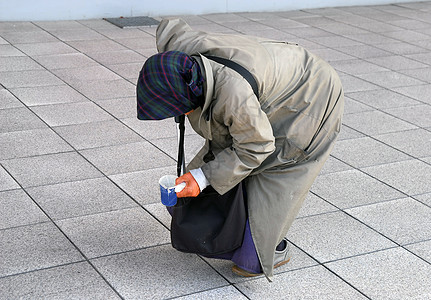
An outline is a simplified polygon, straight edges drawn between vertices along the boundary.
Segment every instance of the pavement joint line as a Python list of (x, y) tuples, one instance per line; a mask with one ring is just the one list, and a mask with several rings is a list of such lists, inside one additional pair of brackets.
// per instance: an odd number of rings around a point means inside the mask
[(69, 237), (60, 227), (43, 208), (28, 192), (21, 184), (12, 177), (17, 183), (24, 192), (41, 211), (51, 222), (56, 228), (69, 242), (75, 249), (84, 259), (97, 273), (108, 286), (122, 299), (124, 299), (120, 294), (111, 284), (105, 277), (94, 265), (88, 258), (85, 254)]
[[(356, 287), (345, 279), (332, 270), (328, 268), (325, 264), (325, 263), (320, 262), (318, 259), (311, 255), (306, 251), (293, 242), (288, 238), (289, 243), (290, 243), (299, 249), (307, 255), (319, 265), (317, 266), (321, 266), (323, 267), (327, 270), (333, 274), (338, 278), (347, 284), (352, 288), (361, 294), (368, 299), (372, 299), (369, 297)], [(310, 269), (313, 266), (309, 266)]]
[[(364, 138), (366, 137), (383, 144), (386, 146), (404, 154), (409, 157), (411, 158), (402, 161), (416, 160), (419, 160), (427, 164), (431, 164), (423, 160), (428, 157), (427, 156), (423, 157), (417, 157), (410, 154), (409, 153), (395, 147), (380, 140), (374, 136), (358, 130), (353, 128), (350, 125), (342, 124), (348, 128), (364, 135), (364, 137), (360, 137), (360, 138)], [(428, 130), (424, 128), (418, 127), (418, 128), (402, 130), (391, 132), (383, 133), (378, 135), (390, 134), (399, 133), (415, 130), (420, 129)], [(387, 163), (382, 163), (380, 164), (376, 164), (358, 168), (361, 169), (371, 167), (389, 164)], [(356, 168), (343, 160), (337, 158), (336, 156), (331, 156), (335, 158), (336, 158), (340, 161), (354, 168)], [(400, 161), (396, 161), (394, 162), (390, 162), (393, 163), (402, 162)], [(348, 139), (351, 140), (356, 139), (358, 138), (354, 138), (352, 139)]]
[[(393, 182), (394, 177), (390, 177), (391, 180), (385, 179), (379, 180), (378, 178), (374, 177), (362, 170), (366, 167), (361, 168), (359, 167), (355, 167), (351, 164), (348, 163), (343, 160), (338, 158), (331, 155), (333, 159), (342, 163), (345, 164), (345, 167), (341, 168), (343, 170), (333, 171), (329, 170), (326, 174), (335, 174), (343, 171), (347, 168), (350, 168), (347, 170), (352, 170), (357, 171), (368, 176), (389, 187), (401, 193), (400, 195), (391, 199), (387, 200), (379, 201), (375, 203), (361, 205), (344, 208), (344, 210), (340, 208), (323, 198), (317, 194), (310, 191), (312, 193), (317, 197), (330, 204), (336, 211), (340, 212), (342, 211), (348, 215), (345, 211), (354, 207), (360, 207), (367, 206), (372, 204), (385, 203), (398, 200), (399, 199), (403, 199), (403, 194), (407, 198), (409, 198), (429, 207), (431, 207), (429, 203), (428, 205), (426, 202), (428, 198), (426, 197), (421, 199), (427, 199), (421, 201), (419, 196), (429, 194), (429, 191), (424, 193), (425, 189), (421, 188), (418, 190), (415, 189), (415, 193), (406, 191), (405, 193), (393, 187), (396, 186), (400, 186), (404, 191), (405, 189), (395, 182)], [(400, 19), (407, 21), (412, 20), (416, 20), (419, 22), (426, 22), (429, 26), (426, 28), (430, 28), (431, 24), (425, 20), (417, 19), (410, 15), (409, 16), (410, 12), (420, 12), (420, 6), (405, 6), (401, 5), (396, 5), (377, 7), (374, 8), (376, 12), (379, 11), (383, 12), (388, 15), (388, 20), (391, 20), (393, 17), (390, 16), (400, 17)], [(380, 143), (388, 147), (389, 147), (387, 151), (393, 151), (389, 149), (390, 147), (394, 150), (399, 151), (406, 155), (407, 155), (406, 160), (391, 162), (382, 164), (381, 162), (377, 161), (377, 164), (373, 163), (369, 166), (365, 166), (367, 167), (378, 166), (399, 163), (403, 161), (414, 161), (418, 163), (424, 163), (427, 165), (421, 165), (425, 168), (431, 164), (431, 160), (429, 160), (430, 156), (419, 157), (415, 157), (415, 155), (409, 154), (403, 151), (409, 151), (407, 150), (402, 151), (395, 146), (389, 145), (379, 140), (378, 139), (377, 134), (366, 134), (353, 128), (355, 127), (353, 124), (353, 127), (347, 126), (353, 132), (359, 133), (365, 137), (370, 138), (376, 142)], [(384, 33), (371, 31), (372, 29), (370, 26), (367, 30), (366, 28), (361, 28), (359, 22), (357, 25), (356, 23), (350, 24), (348, 18), (341, 18), (337, 20), (336, 18), (332, 19), (330, 14), (326, 16), (326, 11), (322, 10), (323, 11), (317, 10), (303, 10), (311, 16), (321, 16), (322, 18), (326, 18), (341, 23), (347, 24), (353, 27), (356, 27), (373, 34), (384, 36), (388, 36)], [(394, 115), (383, 110), (384, 108), (373, 107), (367, 104), (355, 99), (354, 97), (350, 97), (355, 101), (357, 101), (362, 104), (366, 106), (370, 107), (371, 110), (375, 111), (379, 111), (384, 113), (394, 118), (411, 124), (415, 126), (415, 129), (425, 130), (424, 135), (427, 132), (431, 132), (431, 127), (419, 126)], [(113, 176), (107, 175), (96, 168), (97, 170), (101, 172), (100, 177), (102, 178), (104, 177), (111, 181), (116, 187), (116, 188), (120, 190), (127, 195), (138, 205), (137, 207), (143, 208), (147, 213), (159, 222), (162, 223), (156, 216), (152, 214), (144, 208), (146, 204), (141, 204), (137, 202), (137, 200), (132, 197), (131, 194), (127, 193), (112, 180), (109, 178)], [(429, 262), (424, 258), (423, 258), (418, 255), (407, 249), (410, 248), (415, 249), (409, 246), (412, 245), (423, 242), (427, 242), (431, 241), (431, 239), (427, 239), (419, 241), (411, 242), (409, 244), (395, 243), (393, 247), (388, 249), (396, 249), (398, 247), (405, 250), (421, 259), (431, 265), (431, 261)], [(417, 101), (408, 107), (416, 105), (431, 105), (428, 103), (424, 102), (424, 100), (419, 100), (415, 99), (411, 96), (404, 95), (399, 92), (395, 91), (393, 87), (383, 87), (378, 85), (374, 87), (374, 90), (381, 90), (390, 91), (404, 96), (415, 101)], [(370, 20), (375, 21), (379, 21), (379, 22), (393, 26), (394, 27), (388, 27), (392, 33), (392, 31), (396, 30), (395, 27), (399, 27), (401, 31), (406, 30), (410, 30), (415, 31), (415, 29), (411, 29), (402, 27), (400, 27), (403, 23), (392, 22), (383, 20), (382, 21), (378, 19), (377, 14), (371, 16)], [(24, 189), (20, 183), (16, 180), (6, 168), (3, 164), (10, 160), (16, 158), (11, 158), (6, 160), (0, 160), (0, 170), (2, 167), (5, 171), (6, 177), (10, 177), (14, 182), (18, 183), (17, 187), (11, 188), (7, 190), (23, 190), (27, 189), (27, 187)], [(421, 44), (417, 46), (415, 42), (405, 41), (398, 38), (389, 37), (404, 43), (406, 46), (409, 45), (418, 47), (417, 50), (420, 51), (419, 47), (420, 48), (424, 49), (427, 54), (431, 49), (423, 47), (427, 44)], [(217, 22), (206, 19), (209, 22), (205, 25), (209, 26), (212, 24), (216, 24), (227, 28), (231, 31), (236, 31), (241, 33), (241, 31), (230, 28), (228, 22), (227, 24), (217, 20)], [(106, 110), (101, 107), (107, 113), (115, 120), (126, 126), (135, 133), (137, 134), (146, 141), (145, 138), (130, 127), (123, 123), (124, 120), (121, 118), (117, 118)], [(111, 71), (132, 84), (134, 84), (132, 79), (125, 78), (103, 64), (98, 61), (100, 60), (92, 60), (105, 67)], [(82, 95), (86, 99), (94, 103), (100, 107), (96, 101), (90, 99), (86, 96), (81, 93), (67, 83), (60, 79), (62, 83), (70, 87), (75, 91)], [(35, 225), (36, 224), (40, 224), (50, 222), (48, 221), (44, 222), (40, 222), (12, 227), (8, 227), (1, 230), (6, 230), (12, 228)], [(366, 10), (364, 11), (358, 11), (357, 13), (353, 13), (350, 15), (362, 17), (367, 17)], [(240, 15), (242, 17), (246, 19), (254, 24), (259, 23), (265, 23), (260, 20), (254, 20), (247, 17), (247, 15), (244, 16)], [(312, 260), (317, 262), (315, 264), (324, 266), (326, 268), (325, 264), (327, 264), (330, 262), (320, 263), (312, 256), (302, 250), (306, 255), (310, 256)], [(391, 7), (399, 7), (405, 10), (407, 16), (397, 13), (398, 11)], [(100, 33), (99, 31), (103, 31), (102, 29), (94, 28), (89, 27), (93, 23), (86, 23), (88, 24), (83, 26), (85, 26), (93, 31)], [(327, 30), (326, 31), (331, 33), (334, 36), (338, 36), (344, 38), (349, 38), (347, 34), (343, 34), (333, 33)], [(392, 51), (386, 50), (394, 55), (405, 57), (409, 57), (405, 54), (399, 54), (395, 53), (395, 49), (392, 49)], [(330, 49), (334, 49), (334, 50), (343, 52), (337, 48), (333, 45), (327, 46), (323, 45), (323, 48)], [(317, 25), (309, 25), (310, 28), (318, 28), (325, 31), (325, 26), (321, 26)], [(196, 293), (192, 293), (189, 295), (197, 294), (200, 292), (211, 291), (217, 289), (217, 288), (211, 288), (204, 290), (197, 291)], [(342, 257), (338, 260), (348, 259), (357, 256), (365, 255), (369, 253), (365, 253), (363, 254), (359, 254), (354, 256), (346, 257)], [(322, 213), (305, 216), (300, 218), (312, 217), (314, 216), (323, 215), (331, 212), (325, 212), (327, 213)], [(347, 74), (353, 78), (358, 78), (357, 76), (353, 75), (348, 72), (340, 72), (343, 74)], [(374, 45), (363, 42), (362, 44), (378, 49), (383, 50), (380, 48), (374, 47)], [(431, 82), (424, 82), (424, 79), (417, 79), (423, 82), (423, 86), (428, 86)], [(66, 182), (73, 182), (86, 180), (91, 178), (85, 178), (78, 180), (70, 180)], [(154, 38), (154, 30), (152, 34), (138, 27), (138, 29), (145, 32), (150, 35)], [(119, 44), (115, 38), (107, 38), (107, 41), (111, 41)], [(105, 147), (116, 146), (114, 145), (103, 146), (99, 147), (87, 148), (86, 149), (102, 148)], [(366, 58), (357, 57), (357, 61), (367, 61)], [(369, 291), (371, 296), (372, 292), (367, 288), (363, 287), (360, 289), (364, 289), (367, 294)], [(73, 147), (71, 148), (75, 150), (65, 152), (76, 152), (80, 154), (80, 152)], [(61, 152), (42, 154), (43, 155), (50, 155), (52, 154), (65, 153), (60, 151)], [(22, 274), (35, 272), (39, 270), (31, 270), (23, 273)], [(47, 127), (55, 132), (55, 126), (49, 126)], [(399, 130), (395, 131), (401, 135), (403, 131), (409, 131), (407, 130)], [(24, 103), (24, 107), (28, 108), (32, 112), (34, 111), (29, 107), (33, 106), (25, 105)], [(387, 249), (379, 249), (371, 253), (388, 250)], [(237, 284), (233, 283), (225, 286), (233, 286), (235, 289)], [(358, 280), (351, 280), (354, 285), (358, 284)], [(426, 11), (422, 11), (424, 14), (429, 12), (430, 5), (427, 6), (428, 10)], [(118, 295), (120, 294), (117, 291), (111, 287), (117, 294), (120, 298), (125, 296)], [(414, 88), (418, 85), (409, 85), (406, 87)], [(310, 38), (309, 41), (319, 45), (318, 43), (314, 42), (313, 38)], [(53, 185), (52, 184), (48, 184), (36, 185), (39, 186), (46, 186)], [(345, 139), (353, 141), (358, 138), (349, 138)], [(139, 172), (140, 170), (129, 172), (124, 172), (120, 174), (126, 173)], [(46, 32), (50, 33), (50, 29), (48, 27), (47, 30), (41, 29)], [(68, 42), (59, 40), (64, 44), (68, 46)], [(345, 280), (333, 272), (333, 273), (342, 280), (346, 282)], [(348, 283), (352, 289), (359, 290)], [(19, 275), (20, 274), (7, 275), (9, 277)], [(401, 71), (392, 71), (398, 73), (399, 73), (404, 75)], [(51, 266), (53, 267), (48, 267), (49, 269), (59, 267), (57, 266)], [(282, 32), (283, 31), (288, 32), (288, 29), (283, 28)], [(373, 230), (382, 235), (387, 238), (387, 237), (376, 230)], [(293, 270), (290, 270), (280, 272), (281, 273), (289, 272)], [(19, 102), (23, 104), (19, 98), (15, 97)], [(168, 155), (174, 162), (176, 159)], [(84, 159), (94, 167), (96, 167), (84, 158)], [(79, 262), (82, 263), (86, 262), (86, 259)], [(76, 264), (73, 262), (66, 265), (71, 265)], [(107, 254), (107, 256), (114, 255), (118, 255), (116, 254)], [(295, 20), (295, 18), (291, 18), (287, 17), (286, 19), (291, 19)], [(38, 157), (42, 155), (34, 155), (33, 157)], [(150, 247), (157, 247), (160, 245), (154, 245)], [(407, 280), (412, 280), (415, 278), (407, 278)], [(418, 266), (423, 264), (418, 261)], [(11, 46), (17, 49), (15, 44)], [(363, 90), (359, 90), (356, 92), (364, 92)], [(169, 230), (168, 226), (162, 225)], [(306, 41), (307, 41), (307, 38), (301, 38)], [(44, 68), (51, 74), (51, 71)], [(414, 215), (411, 215), (410, 218), (414, 218)], [(170, 244), (169, 243), (163, 244), (167, 246)], [(58, 84), (52, 84), (52, 86), (56, 86)], [(155, 147), (163, 153), (165, 152)], [(215, 294), (215, 292), (210, 292), (210, 294)], [(390, 54), (386, 54), (385, 56), (390, 56)], [(360, 55), (351, 55), (355, 57)], [(419, 60), (411, 58), (416, 61), (420, 61)], [(361, 78), (361, 80), (367, 82), (367, 81)], [(118, 97), (114, 99), (122, 98), (123, 97)], [(23, 130), (14, 130), (17, 131), (25, 131)], [(350, 218), (356, 219), (349, 215)], [(0, 89), (4, 86), (0, 85)], [(21, 88), (29, 88), (28, 86)], [(114, 211), (121, 210), (122, 209), (117, 209)], [(129, 251), (137, 251), (133, 249)], [(70, 146), (70, 143), (65, 142)], [(329, 11), (331, 15), (333, 12)], [(305, 17), (303, 15), (300, 19)], [(7, 40), (3, 39), (4, 41), (8, 42)], [(82, 53), (81, 50), (77, 52)], [(55, 223), (57, 220), (51, 222)], [(102, 279), (106, 281), (105, 277)], [(122, 251), (117, 254), (123, 253)], [(96, 268), (92, 265), (93, 269)], [(369, 300), (369, 296), (364, 296), (367, 297)], [(306, 21), (304, 24), (308, 24)], [(125, 48), (129, 48), (122, 45)], [(3, 87), (7, 90), (10, 91), (10, 90)], [(155, 141), (152, 138), (151, 141)], [(32, 201), (36, 201), (33, 198)], [(147, 209), (150, 209), (149, 205)], [(412, 262), (414, 259), (412, 256)], [(1, 192), (6, 191), (5, 189)], [(343, 11), (348, 11), (347, 9)], [(59, 39), (56, 37), (57, 41)], [(369, 225), (368, 227), (372, 229)], [(238, 288), (237, 290), (241, 292)], [(348, 96), (348, 93), (345, 94)], [(367, 8), (370, 6), (366, 6)], [(420, 30), (417, 32), (421, 32)], [(5, 76), (4, 74), (1, 76)], [(264, 24), (267, 26), (269, 25)], [(406, 76), (411, 77), (407, 75), (406, 75)], [(277, 15), (277, 13), (274, 14)], [(339, 25), (342, 26), (342, 24)], [(128, 49), (133, 50), (134, 49)], [(417, 229), (420, 230), (420, 228)], [(306, 267), (304, 268), (310, 268)], [(112, 282), (115, 283), (115, 281)], [(388, 286), (385, 287), (388, 288)], [(392, 107), (387, 107), (390, 108)], [(72, 124), (75, 125), (77, 124)], [(408, 129), (411, 130), (413, 129)], [(381, 133), (384, 134), (386, 133)], [(357, 163), (352, 163), (355, 164)], [(60, 182), (63, 183), (65, 182)], [(152, 203), (147, 203), (150, 204)], [(91, 215), (93, 214), (88, 214)], [(429, 248), (425, 249), (426, 250)], [(342, 274), (344, 273), (339, 273)], [(1, 278), (5, 277), (0, 277)]]
[(34, 273), (41, 271), (49, 270), (61, 267), (69, 266), (82, 263), (86, 263), (88, 262), (84, 259), (81, 260), (72, 262), (60, 264), (52, 266), (39, 268), (21, 272), (17, 273), (10, 274), (2, 276), (0, 276), (0, 279), (3, 279), (17, 276)]
[(205, 263), (212, 269), (227, 282), (231, 286), (234, 288), (248, 299), (251, 299), (244, 294), (246, 293), (244, 293), (236, 286), (234, 282), (232, 282), (225, 276), (213, 266), (210, 263), (210, 262), (205, 259), (204, 256), (198, 254), (194, 254), (196, 255)]

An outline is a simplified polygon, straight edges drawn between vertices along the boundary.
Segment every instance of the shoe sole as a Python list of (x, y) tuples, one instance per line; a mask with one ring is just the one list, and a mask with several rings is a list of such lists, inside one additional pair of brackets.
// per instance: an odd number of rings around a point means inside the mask
[[(232, 268), (232, 272), (237, 275), (244, 277), (254, 277), (259, 276), (264, 274), (262, 273), (252, 273), (242, 269), (236, 265), (235, 264)], [(279, 263), (275, 265), (274, 264), (274, 269), (286, 264), (290, 261), (290, 258), (288, 258), (288, 259)]]

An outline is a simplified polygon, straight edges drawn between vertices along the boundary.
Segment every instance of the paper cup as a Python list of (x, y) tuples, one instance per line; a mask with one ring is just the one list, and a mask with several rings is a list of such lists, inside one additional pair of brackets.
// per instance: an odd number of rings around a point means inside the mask
[(174, 206), (177, 202), (177, 196), (175, 192), (175, 182), (176, 176), (172, 175), (164, 175), (166, 176), (161, 177), (159, 181), (161, 196), (161, 202), (166, 206)]

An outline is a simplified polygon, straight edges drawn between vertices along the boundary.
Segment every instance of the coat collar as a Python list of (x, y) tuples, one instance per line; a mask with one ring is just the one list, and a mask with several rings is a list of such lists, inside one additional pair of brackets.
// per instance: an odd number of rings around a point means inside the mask
[(191, 123), (197, 124), (204, 137), (212, 141), (211, 126), (211, 103), (213, 98), (214, 84), (214, 78), (212, 69), (210, 63), (206, 57), (200, 54), (197, 60), (201, 68), (201, 70), (205, 79), (204, 84), (204, 88), (205, 98), (203, 107), (197, 109), (188, 115)]

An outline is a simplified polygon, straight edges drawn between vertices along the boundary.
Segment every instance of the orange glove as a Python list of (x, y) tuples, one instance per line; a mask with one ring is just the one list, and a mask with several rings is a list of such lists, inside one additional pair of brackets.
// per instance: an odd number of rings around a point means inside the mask
[(190, 172), (187, 173), (177, 178), (176, 179), (175, 184), (177, 185), (185, 181), (186, 185), (182, 191), (177, 193), (177, 197), (179, 198), (184, 197), (195, 197), (199, 195), (200, 193), (200, 189), (198, 183)]

